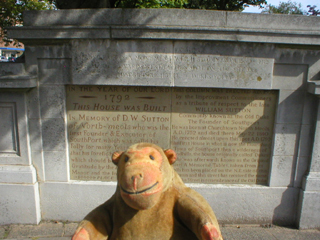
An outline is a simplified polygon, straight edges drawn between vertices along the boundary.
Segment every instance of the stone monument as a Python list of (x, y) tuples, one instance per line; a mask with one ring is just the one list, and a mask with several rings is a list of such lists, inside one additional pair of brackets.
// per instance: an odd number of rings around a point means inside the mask
[(320, 205), (319, 122), (320, 36), (320, 19), (316, 17), (257, 14), (216, 11), (169, 9), (84, 9), (80, 10), (34, 11), (24, 13), (24, 26), (9, 29), (9, 37), (18, 39), (25, 44), (25, 63), (5, 63), (0, 65), (0, 109), (1, 117), (0, 192), (1, 210), (0, 224), (15, 223), (37, 223), (41, 220), (60, 220), (79, 221), (94, 207), (108, 199), (115, 191), (116, 169), (111, 162), (111, 153), (126, 148), (136, 142), (150, 142), (176, 151), (179, 159), (174, 167), (187, 185), (202, 194), (213, 208), (220, 223), (271, 223), (308, 228), (320, 227)]

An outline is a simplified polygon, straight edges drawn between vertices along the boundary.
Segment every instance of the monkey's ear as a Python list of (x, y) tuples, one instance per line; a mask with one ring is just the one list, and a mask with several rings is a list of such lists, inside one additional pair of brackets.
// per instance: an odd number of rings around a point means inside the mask
[(172, 164), (176, 161), (177, 157), (177, 156), (174, 150), (170, 149), (166, 149), (165, 151), (164, 149), (164, 152), (168, 159), (170, 164)]
[(116, 165), (117, 165), (123, 152), (114, 152), (112, 155), (112, 162)]

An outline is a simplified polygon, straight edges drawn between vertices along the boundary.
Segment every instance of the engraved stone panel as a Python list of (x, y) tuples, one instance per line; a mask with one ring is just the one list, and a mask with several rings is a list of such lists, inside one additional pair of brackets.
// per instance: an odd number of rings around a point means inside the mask
[(227, 56), (207, 53), (208, 49), (203, 50), (202, 54), (194, 54), (186, 47), (175, 46), (167, 42), (153, 42), (143, 43), (122, 41), (116, 42), (110, 41), (96, 40), (89, 43), (85, 41), (73, 41), (73, 47), (83, 51), (76, 51), (72, 57), (73, 79), (73, 84), (95, 84), (108, 85), (112, 84), (131, 85), (173, 86), (202, 87), (239, 88), (264, 89), (271, 89), (274, 60), (266, 58), (240, 57)]
[(3, 156), (13, 154), (17, 155), (18, 153), (19, 155), (18, 148), (18, 142), (16, 114), (16, 107), (14, 103), (0, 103), (0, 116), (1, 114), (0, 123), (0, 154)]
[(179, 159), (175, 164), (175, 168), (181, 176), (185, 182), (200, 183), (227, 183), (266, 184), (268, 180), (270, 155), (273, 136), (273, 128), (277, 91), (195, 88), (132, 87), (121, 86), (67, 86), (67, 103), (70, 173), (71, 179), (80, 180), (116, 181), (116, 168), (110, 161), (112, 152), (119, 150), (124, 150), (133, 143), (142, 142), (151, 142), (159, 145), (164, 148), (172, 148), (177, 152)]
[(173, 88), (172, 105), (173, 105), (171, 143), (172, 148), (176, 150), (178, 154), (184, 161), (177, 161), (176, 168), (182, 177), (188, 182), (213, 183), (238, 183), (251, 184), (255, 183), (266, 184), (268, 179), (269, 167), (269, 159), (270, 161), (275, 106), (277, 98), (276, 91), (224, 89), (194, 88)]
[(172, 48), (171, 44), (165, 42), (135, 43), (130, 43), (126, 41), (120, 42), (115, 42), (97, 40), (88, 42), (74, 42), (74, 47), (78, 49), (83, 49), (83, 51), (75, 51), (73, 57), (72, 66), (73, 64), (73, 82), (77, 84), (87, 84), (91, 83), (100, 84), (119, 84), (121, 79), (121, 85), (126, 85), (133, 82), (137, 85), (154, 85), (171, 86), (173, 77), (173, 65), (172, 54), (168, 53)]
[(69, 86), (67, 92), (68, 125), (71, 179), (80, 180), (101, 180), (106, 181), (115, 180), (115, 166), (111, 163), (110, 158), (113, 151), (124, 150), (129, 146), (137, 142), (151, 142), (165, 147), (169, 147), (170, 136), (171, 88), (143, 87), (97, 86)]
[(175, 54), (175, 83), (179, 86), (212, 86), (228, 88), (237, 88), (270, 89), (272, 81), (273, 60), (260, 58), (236, 57), (214, 55), (202, 54)]

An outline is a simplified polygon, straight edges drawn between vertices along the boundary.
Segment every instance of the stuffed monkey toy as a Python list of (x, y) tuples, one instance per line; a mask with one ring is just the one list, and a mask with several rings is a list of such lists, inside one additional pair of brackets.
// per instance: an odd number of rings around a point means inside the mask
[(79, 225), (72, 239), (73, 240), (154, 240), (162, 239), (160, 240), (223, 240), (217, 220), (213, 211), (209, 205), (203, 197), (195, 191), (185, 186), (183, 182), (172, 166), (177, 157), (175, 152), (171, 149), (163, 150), (156, 145), (148, 143), (140, 143), (131, 146), (124, 152), (115, 152), (112, 156), (112, 161), (117, 167), (117, 186), (116, 191), (110, 199), (89, 213)]

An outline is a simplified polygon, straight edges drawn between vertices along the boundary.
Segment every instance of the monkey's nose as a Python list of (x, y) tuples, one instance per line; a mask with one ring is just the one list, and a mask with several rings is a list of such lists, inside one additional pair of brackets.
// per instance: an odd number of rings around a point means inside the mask
[(134, 190), (137, 190), (138, 189), (138, 185), (142, 180), (143, 182), (143, 174), (139, 173), (140, 174), (136, 174), (131, 177), (131, 182), (132, 180)]
[(131, 180), (134, 181), (134, 179), (143, 179), (143, 175), (140, 173), (138, 174), (136, 174), (131, 177)]

